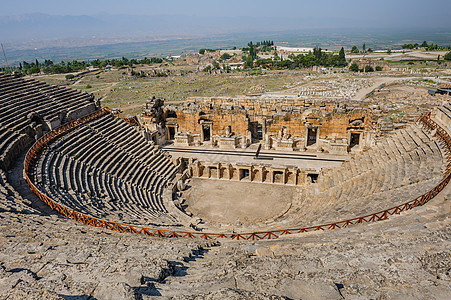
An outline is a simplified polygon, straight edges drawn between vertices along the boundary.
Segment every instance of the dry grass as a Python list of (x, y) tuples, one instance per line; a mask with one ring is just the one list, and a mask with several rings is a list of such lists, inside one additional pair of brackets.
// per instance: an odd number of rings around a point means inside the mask
[[(245, 94), (245, 92), (253, 87), (264, 87), (265, 92), (276, 92), (289, 93), (301, 86), (313, 86), (317, 84), (317, 80), (340, 80), (344, 78), (374, 78), (380, 76), (390, 77), (405, 76), (413, 76), (408, 72), (383, 72), (379, 74), (362, 74), (356, 75), (347, 71), (343, 74), (338, 73), (334, 74), (311, 73), (308, 69), (302, 70), (267, 71), (260, 75), (251, 75), (247, 72), (236, 72), (212, 75), (198, 70), (198, 66), (184, 64), (176, 65), (169, 63), (159, 65), (143, 66), (136, 67), (135, 71), (155, 69), (177, 71), (182, 71), (183, 75), (164, 77), (146, 77), (142, 78), (130, 77), (125, 74), (127, 69), (99, 71), (83, 75), (67, 82), (64, 75), (51, 75), (35, 77), (51, 84), (62, 85), (92, 93), (98, 98), (102, 100), (102, 104), (109, 107), (121, 109), (125, 115), (135, 115), (141, 112), (142, 105), (153, 96), (165, 98), (167, 102), (175, 104), (183, 102), (188, 97), (200, 97), (227, 96), (234, 97)], [(448, 75), (449, 69), (445, 69), (433, 75)], [(427, 70), (425, 64), (422, 69)]]
[(153, 96), (166, 98), (169, 103), (184, 101), (187, 97), (202, 96), (234, 96), (243, 95), (246, 90), (254, 86), (264, 86), (267, 92), (284, 90), (286, 84), (292, 84), (300, 81), (309, 72), (291, 71), (269, 71), (262, 75), (249, 75), (245, 72), (237, 72), (213, 75), (198, 71), (190, 70), (192, 72), (181, 76), (142, 78), (129, 77), (123, 74), (124, 70), (115, 70), (85, 75), (80, 79), (68, 83), (63, 76), (44, 76), (40, 79), (52, 84), (63, 85), (92, 93), (98, 98), (102, 99), (103, 106), (122, 109), (126, 115), (133, 115), (140, 112), (145, 101)]

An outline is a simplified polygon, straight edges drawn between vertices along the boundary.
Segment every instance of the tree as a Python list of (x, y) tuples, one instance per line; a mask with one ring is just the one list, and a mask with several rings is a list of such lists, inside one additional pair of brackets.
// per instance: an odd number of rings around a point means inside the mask
[(220, 59), (223, 60), (227, 60), (231, 58), (231, 55), (227, 53), (225, 53), (221, 55)]
[(315, 47), (313, 50), (313, 54), (317, 60), (320, 60), (322, 56), (322, 49), (318, 47)]
[(250, 55), (246, 57), (244, 61), (245, 61), (246, 68), (247, 67), (253, 67), (253, 59)]
[(435, 44), (435, 46), (432, 42), (432, 44), (428, 45), (427, 50), (437, 50), (438, 48), (438, 44)]
[(213, 68), (216, 69), (220, 69), (220, 64), (216, 61), (215, 60), (212, 64)]
[(366, 52), (366, 45), (367, 44), (363, 43), (362, 50), (362, 52)]
[(342, 47), (339, 52), (338, 57), (337, 66), (346, 66), (347, 64), (345, 54), (344, 48)]
[(421, 45), (420, 47), (428, 48), (428, 44), (425, 40)]
[(351, 50), (352, 53), (359, 53), (359, 48), (358, 50), (357, 46), (353, 46)]
[(198, 53), (203, 55), (205, 53), (206, 49), (201, 49), (198, 51), (200, 52)]
[(402, 47), (402, 49), (413, 49), (414, 47), (414, 45), (410, 44), (404, 44)]
[(251, 40), (248, 44), (249, 50), (249, 55), (252, 59), (253, 60), (257, 58), (257, 49), (256, 45), (253, 44)]
[(365, 65), (364, 71), (367, 72), (374, 72), (374, 68), (371, 66), (367, 65), (366, 67)]
[(357, 72), (359, 71), (358, 65), (355, 63), (351, 64), (351, 65), (349, 69), (350, 71)]
[(380, 66), (376, 66), (375, 70), (378, 71), (382, 71), (382, 67)]
[(444, 55), (444, 60), (446, 60), (451, 61), (451, 51), (447, 53)]
[(391, 51), (393, 50), (389, 49), (387, 50), (387, 54), (391, 55), (390, 54), (393, 52)]

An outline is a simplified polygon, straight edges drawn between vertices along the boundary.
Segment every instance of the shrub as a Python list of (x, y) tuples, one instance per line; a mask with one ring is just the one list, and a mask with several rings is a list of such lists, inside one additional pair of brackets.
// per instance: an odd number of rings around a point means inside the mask
[(354, 72), (358, 72), (359, 70), (358, 65), (355, 63), (354, 63), (350, 66), (349, 70)]
[(221, 55), (220, 59), (223, 60), (227, 60), (231, 58), (231, 55), (227, 53), (225, 53)]
[(88, 89), (92, 88), (92, 86), (88, 84), (86, 87), (86, 89)]
[(75, 76), (72, 74), (68, 74), (65, 76), (66, 80), (70, 80), (74, 78)]
[(375, 70), (378, 71), (382, 71), (382, 67), (380, 66), (376, 66)]

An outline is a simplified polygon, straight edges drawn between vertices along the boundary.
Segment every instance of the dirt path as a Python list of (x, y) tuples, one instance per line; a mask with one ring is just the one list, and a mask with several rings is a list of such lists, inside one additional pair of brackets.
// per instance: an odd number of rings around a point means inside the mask
[(413, 79), (417, 77), (406, 77), (402, 78), (394, 77), (379, 77), (381, 78), (376, 78), (373, 80), (374, 84), (369, 87), (360, 89), (352, 99), (353, 100), (363, 100), (368, 93), (369, 93), (380, 86), (380, 85), (384, 84), (386, 85), (395, 82), (395, 81)]
[(369, 87), (363, 88), (358, 91), (355, 95), (352, 100), (363, 100), (368, 93), (369, 93), (380, 86), (380, 85), (384, 83), (387, 84), (392, 82), (398, 79), (399, 78), (387, 78), (381, 77), (383, 78), (376, 78), (374, 81), (373, 85), (372, 85)]

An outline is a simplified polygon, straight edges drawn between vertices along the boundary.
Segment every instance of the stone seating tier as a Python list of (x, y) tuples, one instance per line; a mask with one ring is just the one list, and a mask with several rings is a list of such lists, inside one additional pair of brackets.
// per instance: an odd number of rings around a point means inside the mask
[[(406, 200), (415, 198), (438, 184), (442, 178), (444, 162), (441, 146), (433, 138), (428, 136), (418, 126), (410, 125), (403, 129), (396, 131), (391, 135), (379, 141), (375, 147), (369, 151), (358, 154), (339, 168), (326, 171), (316, 184), (309, 185), (306, 190), (301, 193), (301, 199), (291, 215), (302, 222), (298, 225), (305, 226), (346, 219), (398, 205)], [(319, 211), (323, 212), (319, 215), (315, 214)]]
[(10, 75), (0, 74), (0, 92), (1, 94), (0, 105), (3, 109), (0, 115), (0, 124), (9, 124), (8, 120), (3, 118), (4, 116), (17, 117), (26, 116), (31, 112), (37, 113), (44, 119), (51, 119), (60, 112), (77, 111), (94, 103), (94, 96), (83, 92), (63, 87), (54, 86), (34, 80), (30, 79), (17, 78)]
[[(144, 139), (139, 132), (120, 119), (108, 114), (103, 117), (85, 125), (53, 142), (50, 146), (41, 156), (36, 168), (36, 181), (50, 197), (56, 197), (60, 203), (83, 213), (108, 220), (143, 225), (179, 225), (177, 218), (171, 215), (165, 206), (162, 195), (165, 188), (176, 173), (176, 167), (166, 155)], [(137, 154), (135, 149), (140, 150)]]

